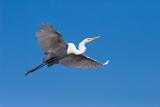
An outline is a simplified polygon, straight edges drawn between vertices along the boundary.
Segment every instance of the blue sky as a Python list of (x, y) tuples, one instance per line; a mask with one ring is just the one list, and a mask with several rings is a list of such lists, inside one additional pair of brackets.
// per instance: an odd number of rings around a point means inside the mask
[[(160, 107), (160, 62), (159, 64), (160, 56), (160, 19), (160, 5), (160, 1), (156, 0), (91, 0), (81, 0), (77, 1), (73, 0), (41, 0), (37, 1), (29, 0), (1, 0), (0, 3), (0, 107), (80, 107)], [(67, 42), (73, 42), (78, 45), (80, 41), (87, 37), (93, 37), (96, 35), (101, 35), (101, 38), (87, 45), (87, 55), (96, 59), (102, 62), (109, 58), (111, 62), (107, 66), (97, 69), (82, 70), (73, 68), (68, 68), (61, 65), (56, 65), (50, 68), (45, 67), (32, 75), (27, 77), (24, 76), (24, 72), (42, 62), (43, 53), (42, 50), (39, 46), (35, 34), (40, 24), (45, 22), (53, 23), (55, 27), (63, 36)]]

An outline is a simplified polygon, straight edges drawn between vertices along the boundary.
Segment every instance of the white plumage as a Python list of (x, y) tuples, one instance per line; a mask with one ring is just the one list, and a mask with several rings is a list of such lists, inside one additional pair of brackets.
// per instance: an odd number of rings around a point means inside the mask
[(44, 24), (40, 27), (40, 31), (36, 33), (36, 35), (40, 44), (44, 51), (44, 55), (45, 55), (43, 63), (32, 69), (27, 72), (26, 75), (27, 75), (46, 65), (49, 67), (55, 64), (61, 64), (67, 66), (81, 68), (99, 67), (105, 65), (109, 63), (109, 60), (102, 64), (95, 60), (88, 57), (82, 54), (84, 54), (86, 50), (85, 44), (94, 40), (98, 39), (100, 37), (88, 38), (84, 39), (81, 43), (80, 41), (78, 48), (72, 43), (66, 43), (63, 39), (60, 33), (55, 30), (52, 25), (48, 24)]

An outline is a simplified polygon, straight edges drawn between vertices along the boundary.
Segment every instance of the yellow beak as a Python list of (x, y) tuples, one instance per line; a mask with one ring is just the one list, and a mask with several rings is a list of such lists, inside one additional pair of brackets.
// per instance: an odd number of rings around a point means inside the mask
[(101, 37), (100, 36), (96, 36), (98, 37), (88, 38), (88, 40), (92, 41), (97, 39)]

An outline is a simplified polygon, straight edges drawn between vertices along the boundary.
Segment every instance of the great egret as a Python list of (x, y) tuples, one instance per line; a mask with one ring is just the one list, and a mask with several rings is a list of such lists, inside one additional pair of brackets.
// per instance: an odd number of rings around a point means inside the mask
[(82, 54), (84, 53), (86, 49), (85, 44), (94, 40), (98, 39), (100, 37), (88, 38), (84, 39), (83, 41), (79, 43), (79, 46), (77, 50), (76, 46), (72, 43), (66, 43), (62, 38), (61, 34), (55, 30), (51, 24), (42, 24), (40, 27), (40, 31), (36, 33), (36, 35), (40, 44), (41, 47), (43, 48), (45, 57), (43, 63), (32, 69), (27, 72), (26, 71), (26, 76), (27, 75), (46, 65), (49, 67), (55, 64), (62, 64), (66, 66), (81, 68), (99, 67), (103, 65), (104, 65), (108, 64), (109, 60), (102, 64)]

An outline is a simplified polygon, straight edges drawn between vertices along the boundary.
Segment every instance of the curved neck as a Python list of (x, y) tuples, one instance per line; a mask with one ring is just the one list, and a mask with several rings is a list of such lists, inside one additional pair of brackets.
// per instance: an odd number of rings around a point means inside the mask
[(79, 43), (79, 50), (80, 54), (84, 53), (86, 49), (85, 44), (86, 44), (85, 41), (83, 41)]
[(83, 40), (83, 41), (79, 43), (78, 50), (76, 47), (73, 43), (68, 43), (67, 55), (68, 54), (72, 54), (79, 55), (84, 53), (86, 49), (85, 44), (87, 43), (86, 40)]

